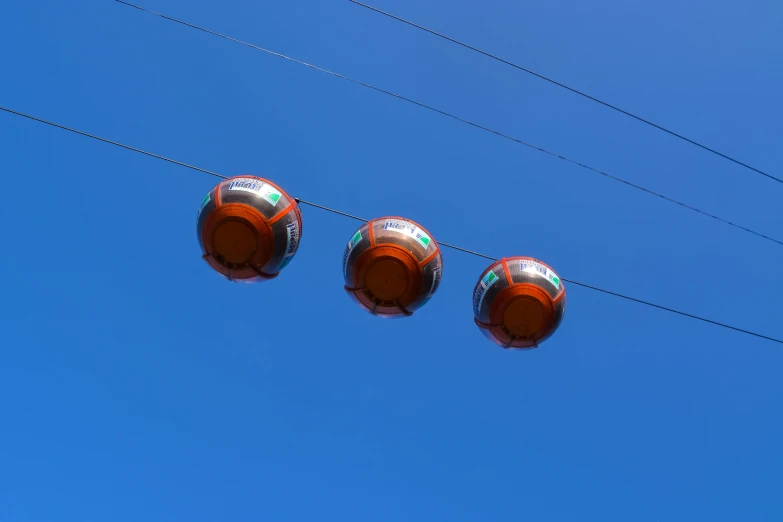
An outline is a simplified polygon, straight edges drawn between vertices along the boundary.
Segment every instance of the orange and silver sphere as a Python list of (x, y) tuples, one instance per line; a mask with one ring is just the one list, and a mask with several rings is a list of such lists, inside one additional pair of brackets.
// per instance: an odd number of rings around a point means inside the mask
[(415, 222), (399, 217), (385, 217), (369, 221), (355, 232), (347, 244), (343, 258), (343, 270), (346, 292), (361, 306), (374, 315), (385, 317), (410, 316), (433, 296), (441, 283), (443, 262), (439, 246), (428, 232)]
[(198, 215), (197, 226), (198, 238), (204, 260), (216, 271), (231, 281), (244, 282), (255, 282), (274, 278), (290, 263), (298, 249), (302, 232), (302, 221), (297, 202), (274, 183), (259, 177), (249, 176), (240, 176), (226, 179), (213, 188), (202, 201)]
[(563, 282), (551, 267), (540, 261), (527, 257), (503, 258), (489, 266), (481, 276), (473, 292), (473, 303), (474, 319), (483, 334), (492, 341), (503, 348), (524, 349), (535, 348), (555, 332), (562, 320), (566, 306), (566, 290)]

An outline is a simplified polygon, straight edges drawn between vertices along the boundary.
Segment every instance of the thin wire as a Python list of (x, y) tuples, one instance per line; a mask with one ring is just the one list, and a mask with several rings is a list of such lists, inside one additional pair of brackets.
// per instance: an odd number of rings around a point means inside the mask
[(466, 124), (570, 163), (624, 184), (718, 221), (783, 246), (783, 242), (768, 236), (696, 208), (597, 169), (492, 129), (459, 117), (452, 114), (394, 93), (331, 71), (249, 43), (224, 35), (220, 33), (173, 18), (121, 0), (115, 0), (116, 2), (188, 27), (238, 43), (333, 76), (387, 95), (448, 117)]
[[(224, 179), (229, 177), (163, 156), (149, 152), (72, 128), (10, 109), (0, 106), (0, 110), (15, 115), (73, 133), (167, 162)], [(783, 340), (773, 338), (693, 315), (682, 312), (645, 301), (575, 281), (562, 278), (563, 281), (586, 288), (684, 316), (778, 343), (783, 344)], [(297, 198), (295, 198), (298, 203), (307, 205), (356, 220), (364, 222), (369, 221), (361, 217)], [(496, 261), (496, 258), (447, 243), (437, 242), (442, 246), (487, 259)]]
[(562, 278), (563, 281), (585, 288), (631, 301), (662, 310), (715, 325), (757, 337), (783, 344), (783, 340), (778, 339), (766, 336), (718, 322), (690, 314), (642, 300), (620, 294), (568, 279)]
[(227, 177), (214, 172), (187, 164), (162, 156), (126, 145), (104, 138), (45, 120), (7, 108), (0, 106), (0, 110), (55, 127), (116, 146), (175, 164), (220, 178), (227, 179)]
[(773, 180), (783, 183), (783, 179), (778, 178), (729, 156), (652, 122), (592, 96), (509, 61), (460, 41), (415, 23), (356, 0), (349, 0), (350, 2), (409, 25), (449, 41), (537, 77), (621, 113), (669, 134), (712, 153)]
[(368, 222), (369, 220), (350, 214), (327, 207), (314, 203), (303, 200), (299, 198), (294, 199), (299, 203), (307, 205), (323, 210), (330, 212), (363, 222)]
[[(704, 318), (659, 305), (646, 301), (607, 290), (566, 278), (561, 278), (562, 281), (595, 291), (641, 304), (697, 320), (768, 340), (783, 344), (783, 340), (773, 338)], [(297, 202), (363, 222), (368, 222), (369, 220), (328, 207), (309, 202), (295, 197)], [(436, 242), (441, 246), (466, 253), (493, 261), (498, 261), (499, 259), (491, 256), (450, 244), (439, 241)]]
[[(369, 220), (331, 208), (303, 200), (299, 198), (295, 198), (297, 202), (340, 215), (363, 222), (368, 222)], [(491, 260), (496, 261), (497, 259), (490, 256), (473, 251), (454, 245), (438, 241), (439, 245), (455, 250)]]

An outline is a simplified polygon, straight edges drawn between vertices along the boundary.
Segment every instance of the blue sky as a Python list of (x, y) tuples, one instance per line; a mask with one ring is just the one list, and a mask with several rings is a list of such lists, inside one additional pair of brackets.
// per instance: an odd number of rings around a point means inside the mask
[[(534, 353), (508, 353), (486, 342), (472, 322), (471, 291), (487, 262), (458, 252), (444, 251), (444, 279), (435, 297), (411, 319), (389, 322), (366, 315), (343, 294), (340, 267), (342, 252), (356, 222), (305, 207), (301, 249), (280, 278), (264, 285), (232, 285), (210, 271), (200, 258), (195, 229), (197, 207), (215, 178), (0, 113), (1, 163), (8, 191), (2, 210), (5, 255), (0, 256), (0, 413), (0, 521), (263, 521), (780, 520), (782, 349), (766, 342), (570, 286), (568, 313), (559, 331)], [(3, 58), (2, 105), (229, 175), (248, 173), (268, 177), (298, 197), (367, 217), (402, 214), (423, 224), (436, 238), (495, 256), (534, 255), (570, 278), (779, 337), (782, 248), (562, 162), (363, 88), (104, 0), (72, 2), (8, 2), (0, 19)], [(779, 1), (548, 2), (378, 0), (375, 5), (464, 40), (639, 114), (779, 176), (782, 138)], [(363, 80), (498, 129), (773, 236), (781, 237), (783, 186), (555, 87), (341, 0), (288, 2), (148, 0), (143, 5)]]

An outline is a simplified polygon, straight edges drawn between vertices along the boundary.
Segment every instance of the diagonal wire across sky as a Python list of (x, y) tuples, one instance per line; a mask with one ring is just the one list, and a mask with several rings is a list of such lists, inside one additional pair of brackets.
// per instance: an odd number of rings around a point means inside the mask
[(718, 156), (775, 181), (783, 183), (783, 179), (774, 176), (712, 148), (697, 142), (680, 134), (630, 112), (543, 75), (493, 54), (403, 18), (356, 0), (347, 0), (355, 4), (446, 40), (529, 74), (557, 86), (632, 118)]
[[(11, 114), (73, 133), (170, 163), (222, 179), (228, 179), (229, 177), (214, 171), (205, 169), (131, 146), (93, 134), (1, 106), (0, 111)], [(564, 282), (608, 295), (630, 301), (731, 330), (777, 343), (783, 345), (783, 340), (761, 334), (729, 325), (636, 298), (569, 279), (561, 278)], [(298, 203), (364, 222), (368, 220), (349, 213), (298, 198), (295, 198)], [(496, 262), (497, 258), (448, 243), (437, 241), (441, 246), (483, 258)]]
[(713, 219), (756, 236), (783, 246), (783, 241), (774, 238), (674, 199), (598, 169), (490, 128), (460, 117), (448, 112), (341, 74), (297, 59), (205, 28), (122, 0), (115, 0), (116, 2), (173, 22), (216, 36), (313, 69), (387, 95), (458, 121), (465, 124), (556, 158), (598, 174), (633, 188)]

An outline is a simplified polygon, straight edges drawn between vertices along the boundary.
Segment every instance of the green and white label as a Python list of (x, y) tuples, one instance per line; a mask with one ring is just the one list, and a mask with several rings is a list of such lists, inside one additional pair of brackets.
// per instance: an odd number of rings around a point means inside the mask
[(491, 270), (482, 278), (474, 293), (473, 301), (474, 315), (478, 316), (486, 293), (489, 287), (496, 283), (499, 279), (497, 275)]
[(521, 271), (525, 272), (538, 274), (548, 280), (555, 288), (559, 290), (561, 285), (561, 281), (558, 275), (552, 270), (538, 262), (530, 260), (521, 260), (519, 267)]
[(198, 211), (198, 215), (200, 215), (204, 208), (209, 202), (211, 200), (210, 195), (210, 193), (207, 193), (200, 206)]
[(382, 230), (390, 230), (415, 238), (426, 250), (432, 241), (431, 237), (427, 234), (419, 227), (409, 221), (397, 219), (386, 219)]
[(355, 247), (362, 239), (361, 230), (357, 230), (357, 231), (352, 237), (349, 241), (346, 247), (343, 258), (343, 267), (344, 277), (347, 277), (347, 262), (351, 252)]
[(275, 207), (282, 195), (283, 194), (269, 184), (257, 179), (251, 178), (237, 178), (230, 181), (229, 190), (238, 190), (252, 193), (264, 199)]

